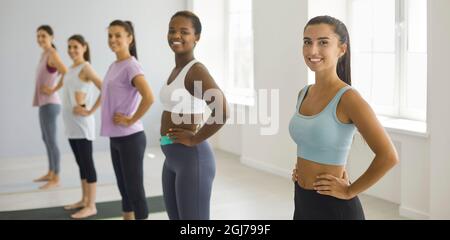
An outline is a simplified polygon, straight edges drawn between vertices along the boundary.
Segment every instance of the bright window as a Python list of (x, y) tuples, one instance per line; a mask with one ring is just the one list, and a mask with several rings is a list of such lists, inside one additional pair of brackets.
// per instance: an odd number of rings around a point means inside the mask
[(427, 57), (426, 0), (349, 0), (349, 11), (352, 59), (352, 83), (370, 103), (378, 114), (391, 117), (425, 121), (426, 117)]
[(252, 0), (189, 0), (188, 5), (200, 18), (202, 22), (204, 31), (202, 33), (201, 42), (196, 50), (196, 55), (200, 61), (205, 61), (209, 70), (217, 82), (224, 91), (228, 101), (235, 104), (252, 105), (254, 101), (253, 43), (252, 4)]

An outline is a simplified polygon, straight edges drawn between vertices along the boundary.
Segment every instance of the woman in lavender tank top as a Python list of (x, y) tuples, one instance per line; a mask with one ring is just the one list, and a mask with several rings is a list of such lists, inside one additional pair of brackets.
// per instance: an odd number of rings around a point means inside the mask
[[(57, 131), (56, 121), (60, 111), (60, 100), (57, 91), (63, 86), (63, 75), (67, 72), (67, 68), (63, 63), (52, 42), (54, 38), (52, 28), (47, 25), (42, 25), (37, 30), (37, 41), (39, 45), (43, 50), (36, 74), (36, 82), (33, 103), (33, 107), (39, 107), (39, 116), (42, 138), (45, 144), (49, 162), (49, 169), (47, 174), (34, 180), (36, 182), (46, 181), (47, 183), (40, 187), (42, 189), (47, 189), (59, 186), (60, 154), (56, 139)], [(56, 79), (60, 74), (61, 78), (56, 85)]]

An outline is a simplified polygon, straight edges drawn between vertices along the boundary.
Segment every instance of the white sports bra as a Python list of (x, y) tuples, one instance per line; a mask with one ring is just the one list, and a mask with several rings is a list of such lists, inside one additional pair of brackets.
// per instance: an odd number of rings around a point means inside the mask
[(206, 103), (201, 97), (202, 89), (197, 87), (194, 82), (194, 93), (199, 92), (199, 96), (197, 97), (192, 96), (190, 92), (185, 88), (185, 78), (188, 72), (193, 65), (198, 62), (195, 58), (187, 64), (183, 68), (173, 81), (169, 84), (165, 83), (162, 87), (160, 91), (160, 99), (162, 103), (164, 110), (170, 112), (174, 113), (189, 114), (200, 114), (205, 112)]

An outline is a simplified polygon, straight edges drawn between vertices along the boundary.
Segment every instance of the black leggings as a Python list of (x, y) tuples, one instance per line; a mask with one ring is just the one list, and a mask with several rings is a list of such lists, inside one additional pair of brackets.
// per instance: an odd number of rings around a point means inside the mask
[(69, 139), (69, 143), (75, 156), (76, 161), (78, 165), (80, 174), (80, 178), (87, 181), (87, 183), (94, 183), (97, 181), (97, 177), (93, 159), (92, 152), (92, 141), (85, 139)]
[(365, 218), (361, 204), (358, 197), (355, 197), (349, 200), (344, 200), (333, 197), (332, 196), (322, 195), (313, 190), (302, 189), (296, 182), (295, 184), (295, 205), (294, 220), (364, 220)]
[(122, 137), (110, 137), (110, 146), (112, 161), (120, 193), (122, 197), (122, 208), (123, 212), (134, 212), (136, 219), (146, 219), (148, 216), (148, 210), (144, 188), (143, 171), (143, 163), (146, 144), (146, 137), (143, 131)]

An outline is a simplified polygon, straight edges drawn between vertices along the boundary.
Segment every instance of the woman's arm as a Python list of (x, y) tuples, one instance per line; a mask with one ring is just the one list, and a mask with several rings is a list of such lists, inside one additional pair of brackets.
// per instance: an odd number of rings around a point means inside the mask
[(341, 97), (342, 108), (344, 113), (355, 125), (371, 149), (376, 154), (368, 169), (355, 181), (350, 186), (347, 181), (335, 177), (330, 175), (324, 175), (318, 176), (318, 181), (314, 184), (319, 193), (332, 196), (343, 199), (350, 199), (369, 188), (382, 178), (389, 170), (399, 162), (398, 156), (394, 146), (384, 129), (378, 120), (374, 112), (367, 102), (354, 90), (350, 90)]
[(115, 124), (126, 126), (130, 126), (136, 122), (141, 118), (154, 102), (154, 97), (152, 92), (146, 80), (143, 75), (138, 75), (132, 80), (133, 84), (141, 95), (142, 99), (135, 113), (131, 118), (121, 113), (115, 113), (113, 120)]
[(98, 96), (96, 101), (92, 108), (88, 110), (87, 109), (80, 106), (75, 106), (74, 109), (74, 113), (78, 115), (85, 116), (91, 115), (92, 114), (97, 110), (100, 105), (101, 101), (101, 91), (102, 81), (101, 79), (89, 63), (85, 65), (80, 73), (80, 77), (81, 76), (88, 81), (92, 81), (97, 88), (100, 92), (99, 96)]
[(58, 83), (55, 87), (47, 86), (41, 86), (41, 89), (43, 93), (47, 95), (51, 95), (57, 91), (63, 86), (63, 82), (65, 73), (67, 73), (68, 69), (67, 68), (63, 63), (59, 55), (55, 49), (50, 50), (48, 65), (49, 63), (50, 67), (53, 67), (57, 69), (57, 70), (61, 75), (60, 79)]
[(56, 68), (59, 73), (63, 75), (66, 73), (67, 73), (68, 69), (64, 64), (57, 51), (53, 49), (51, 51), (50, 49), (49, 59), (49, 63), (50, 67), (52, 67)]
[[(207, 139), (217, 132), (225, 123), (229, 116), (228, 103), (223, 93), (209, 73), (207, 69), (201, 64), (195, 64), (191, 69), (186, 77), (189, 86), (188, 91), (195, 97), (202, 97), (207, 103), (212, 112), (206, 123), (202, 127), (196, 134), (188, 130), (177, 128), (169, 129), (169, 137), (176, 143), (181, 143), (188, 146), (193, 146)], [(196, 96), (195, 91), (196, 85), (194, 83), (201, 84), (201, 89), (196, 90), (201, 92), (201, 96)]]
[(79, 91), (75, 91), (75, 100), (77, 105), (81, 105), (80, 106), (85, 104), (85, 99), (87, 94), (85, 92)]

